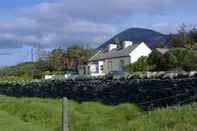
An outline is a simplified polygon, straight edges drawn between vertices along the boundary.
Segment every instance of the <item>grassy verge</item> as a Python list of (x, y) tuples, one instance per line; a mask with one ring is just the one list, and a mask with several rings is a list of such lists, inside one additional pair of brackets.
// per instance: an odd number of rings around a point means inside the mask
[(6, 112), (2, 111), (0, 111), (0, 130), (3, 131), (47, 131), (47, 130), (38, 126), (36, 126), (30, 123), (26, 123), (19, 119), (19, 118), (12, 116)]
[[(60, 100), (43, 99), (33, 98), (18, 98), (10, 97), (0, 96), (0, 112), (1, 110), (0, 115), (3, 114), (1, 115), (7, 114), (8, 118), (12, 118), (12, 120), (7, 119), (3, 119), (1, 120), (10, 121), (10, 123), (15, 123), (15, 119), (21, 123), (21, 126), (17, 126), (19, 127), (15, 129), (18, 131), (19, 130), (23, 131), (23, 127), (22, 124), (25, 125), (29, 125), (29, 130), (25, 130), (24, 128), (24, 131), (29, 131), (31, 129), (35, 131), (59, 131), (60, 126), (61, 112), (61, 104)], [(41, 129), (38, 130), (34, 129), (35, 128), (30, 128), (32, 124), (34, 126)], [(16, 131), (10, 129), (5, 131)], [(11, 126), (8, 123), (7, 127)], [(2, 129), (1, 126), (3, 125), (0, 125), (0, 129)]]
[(0, 81), (25, 81), (23, 80), (27, 81), (32, 80), (32, 78), (28, 76), (19, 76), (21, 77), (17, 76), (3, 76), (5, 77), (0, 77)]
[[(73, 101), (69, 101), (69, 119), (70, 131), (197, 131), (197, 104), (190, 105), (169, 107), (169, 108), (158, 109), (149, 112), (145, 112), (133, 104), (123, 104), (116, 106), (107, 106), (99, 103), (93, 102), (85, 102), (80, 104)], [(5, 131), (60, 131), (61, 107), (61, 101), (59, 100), (46, 99), (30, 98), (18, 98), (2, 96), (0, 98), (0, 130)]]
[(71, 101), (70, 105), (71, 131), (197, 131), (197, 104), (181, 106), (168, 107), (170, 108), (157, 109), (153, 111), (147, 112), (142, 111), (136, 106), (132, 104), (124, 104), (114, 107), (106, 106), (96, 103), (85, 103), (79, 104), (72, 102)]

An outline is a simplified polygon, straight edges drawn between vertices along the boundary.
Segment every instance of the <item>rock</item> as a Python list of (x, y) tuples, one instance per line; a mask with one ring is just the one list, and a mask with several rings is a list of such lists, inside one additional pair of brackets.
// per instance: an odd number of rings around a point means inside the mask
[(168, 73), (167, 73), (161, 78), (164, 79), (172, 79), (177, 78), (178, 74), (179, 73), (170, 72)]
[(177, 78), (189, 78), (189, 73), (184, 71), (181, 71), (183, 72), (179, 72), (177, 75)]
[(190, 78), (197, 77), (197, 71), (191, 71), (190, 73), (189, 71), (189, 76)]

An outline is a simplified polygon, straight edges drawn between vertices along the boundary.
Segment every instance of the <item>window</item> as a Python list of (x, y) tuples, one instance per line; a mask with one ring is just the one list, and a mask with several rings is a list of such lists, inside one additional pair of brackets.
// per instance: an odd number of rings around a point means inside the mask
[(93, 64), (92, 62), (89, 68), (90, 73), (99, 73), (99, 67), (98, 62), (94, 62)]
[(94, 65), (96, 66), (96, 72), (94, 73), (99, 73), (99, 65), (98, 64)]
[(88, 66), (88, 73), (86, 74), (90, 74), (91, 70), (90, 72), (90, 66)]
[(109, 72), (112, 71), (112, 61), (108, 61), (108, 70)]
[(102, 64), (100, 67), (101, 72), (105, 71), (104, 70), (104, 66)]
[(120, 65), (119, 65), (121, 72), (123, 69), (123, 67), (125, 64), (124, 60), (120, 60)]

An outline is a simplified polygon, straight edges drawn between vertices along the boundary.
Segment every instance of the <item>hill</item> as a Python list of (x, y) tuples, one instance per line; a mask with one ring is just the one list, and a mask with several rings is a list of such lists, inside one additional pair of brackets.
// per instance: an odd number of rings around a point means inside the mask
[(107, 46), (108, 44), (113, 42), (117, 40), (119, 41), (123, 41), (127, 40), (132, 41), (135, 43), (143, 42), (147, 43), (149, 47), (154, 48), (154, 47), (157, 43), (164, 44), (167, 40), (169, 36), (149, 29), (139, 28), (132, 28), (128, 29), (116, 35), (109, 40), (107, 41), (98, 48), (103, 48)]

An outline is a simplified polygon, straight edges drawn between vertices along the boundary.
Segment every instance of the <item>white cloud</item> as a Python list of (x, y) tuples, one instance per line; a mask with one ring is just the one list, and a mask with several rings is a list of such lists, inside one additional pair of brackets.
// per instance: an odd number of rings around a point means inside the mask
[[(0, 47), (9, 48), (18, 48), (24, 45), (36, 46), (40, 45), (47, 48), (55, 46), (59, 44), (69, 43), (77, 41), (92, 43), (101, 43), (109, 38), (113, 35), (118, 32), (119, 26), (127, 20), (127, 18), (133, 14), (148, 13), (152, 14), (156, 13), (161, 13), (163, 10), (171, 8), (178, 3), (183, 5), (184, 1), (176, 0), (95, 0), (85, 0), (81, 1), (77, 0), (62, 0), (57, 2), (44, 2), (31, 7), (26, 7), (18, 10), (15, 20), (6, 22), (0, 22)], [(158, 25), (152, 28), (159, 26), (160, 28), (163, 25)]]

